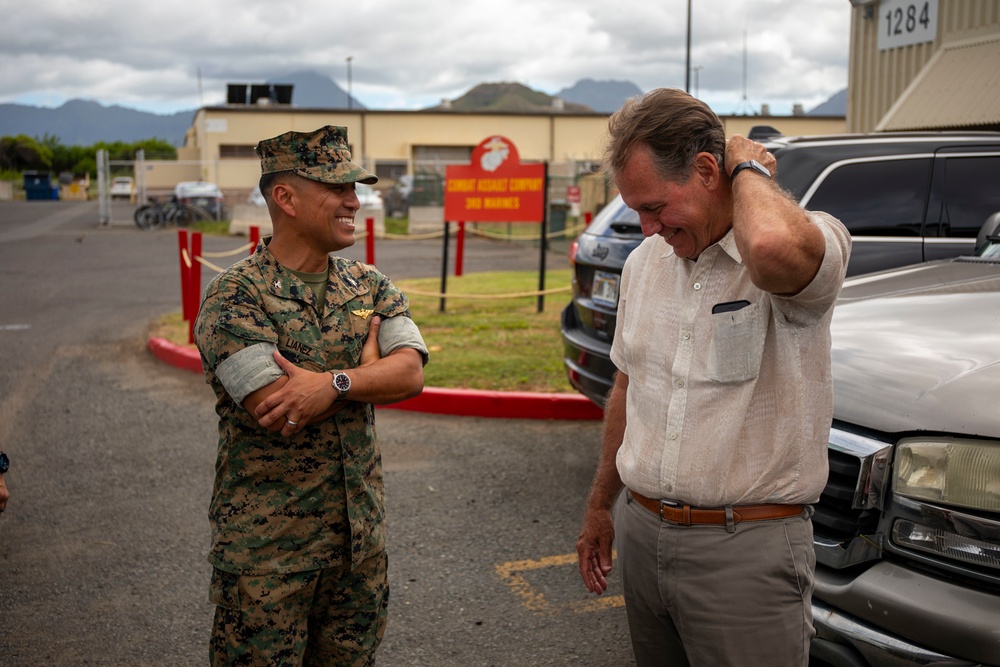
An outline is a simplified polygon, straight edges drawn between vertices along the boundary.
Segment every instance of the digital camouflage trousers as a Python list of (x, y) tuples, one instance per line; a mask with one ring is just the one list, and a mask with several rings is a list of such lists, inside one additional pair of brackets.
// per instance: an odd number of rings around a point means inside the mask
[(375, 652), (384, 635), (389, 597), (386, 554), (381, 554), (363, 562), (352, 572), (348, 566), (303, 572), (268, 575), (238, 575), (214, 569), (210, 589), (210, 600), (216, 607), (210, 650), (212, 667), (369, 667), (374, 664)]

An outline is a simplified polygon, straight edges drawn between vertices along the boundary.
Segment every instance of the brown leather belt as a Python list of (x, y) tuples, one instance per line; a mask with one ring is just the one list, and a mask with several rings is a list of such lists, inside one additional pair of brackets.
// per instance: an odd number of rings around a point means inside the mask
[[(653, 500), (629, 489), (629, 492), (635, 501), (665, 521), (685, 526), (698, 525), (725, 525), (729, 523), (726, 509), (704, 509), (674, 503), (670, 501)], [(773, 504), (759, 505), (732, 506), (732, 523), (763, 521), (796, 516), (804, 511), (804, 505)]]

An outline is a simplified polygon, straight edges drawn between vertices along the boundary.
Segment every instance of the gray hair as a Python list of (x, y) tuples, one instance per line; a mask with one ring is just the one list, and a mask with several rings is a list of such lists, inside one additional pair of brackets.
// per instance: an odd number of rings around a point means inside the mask
[(659, 88), (628, 100), (609, 120), (609, 139), (604, 156), (604, 167), (609, 178), (613, 181), (624, 167), (634, 145), (645, 144), (651, 151), (655, 166), (660, 175), (670, 180), (681, 182), (689, 178), (697, 153), (706, 152), (714, 156), (720, 168), (724, 170), (725, 133), (720, 119), (705, 103), (678, 89)]

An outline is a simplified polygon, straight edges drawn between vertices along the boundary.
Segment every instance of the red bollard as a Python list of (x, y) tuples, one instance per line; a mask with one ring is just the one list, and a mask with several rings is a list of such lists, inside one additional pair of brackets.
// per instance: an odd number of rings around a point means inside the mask
[(369, 216), (366, 220), (366, 228), (367, 232), (366, 241), (366, 260), (368, 264), (373, 265), (375, 264), (375, 235), (374, 218)]
[(588, 211), (584, 213), (585, 226), (589, 226), (592, 220), (592, 213)]
[(249, 226), (249, 236), (250, 244), (249, 255), (253, 255), (260, 240), (260, 228), (257, 226)]
[(190, 321), (193, 317), (189, 311), (190, 306), (188, 298), (190, 271), (189, 273), (190, 259), (188, 244), (188, 234), (186, 229), (178, 229), (178, 239), (181, 291), (182, 318), (186, 321)]
[(463, 275), (464, 255), (465, 226), (466, 222), (458, 222), (458, 229), (456, 239), (456, 255), (455, 274), (457, 278)]
[(191, 344), (195, 343), (193, 331), (196, 317), (200, 308), (201, 284), (201, 262), (197, 260), (202, 256), (202, 232), (193, 232), (191, 240), (191, 263), (189, 279), (188, 291), (190, 302), (190, 309), (191, 317), (188, 321), (189, 336), (187, 341)]

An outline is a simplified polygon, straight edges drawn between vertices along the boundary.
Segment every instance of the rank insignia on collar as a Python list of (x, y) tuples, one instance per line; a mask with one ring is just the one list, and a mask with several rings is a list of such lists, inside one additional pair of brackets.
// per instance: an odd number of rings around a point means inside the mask
[(367, 319), (374, 311), (371, 309), (361, 309), (352, 311), (353, 314), (358, 316), (363, 319)]
[(282, 286), (281, 280), (279, 279), (275, 279), (273, 285), (275, 290), (281, 290)]

